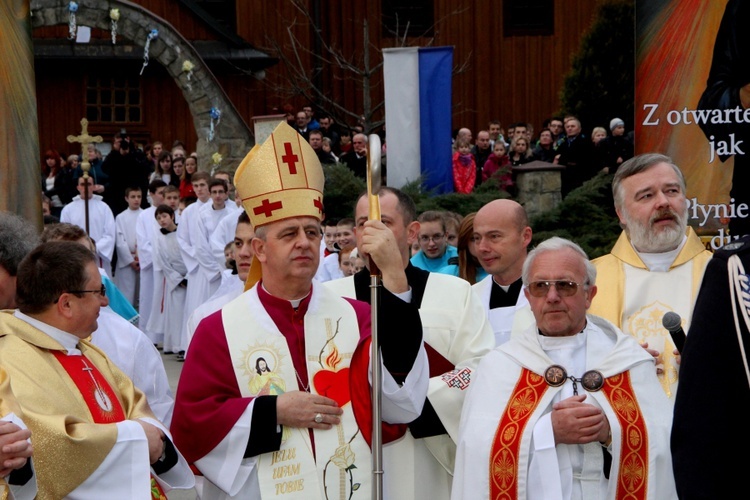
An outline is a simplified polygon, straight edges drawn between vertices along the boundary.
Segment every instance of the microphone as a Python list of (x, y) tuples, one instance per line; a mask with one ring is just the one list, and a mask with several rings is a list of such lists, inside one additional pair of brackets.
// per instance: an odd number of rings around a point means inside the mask
[(678, 352), (682, 352), (686, 338), (686, 335), (681, 325), (681, 317), (677, 313), (670, 311), (663, 316), (662, 323), (664, 328), (668, 330)]

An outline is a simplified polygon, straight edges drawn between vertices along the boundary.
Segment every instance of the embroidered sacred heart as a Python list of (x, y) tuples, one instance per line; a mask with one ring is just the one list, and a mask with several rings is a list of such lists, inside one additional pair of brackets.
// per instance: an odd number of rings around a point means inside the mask
[(313, 382), (316, 392), (319, 394), (335, 400), (341, 408), (350, 401), (349, 378), (349, 368), (344, 368), (336, 372), (328, 370), (321, 370), (316, 373), (313, 378)]

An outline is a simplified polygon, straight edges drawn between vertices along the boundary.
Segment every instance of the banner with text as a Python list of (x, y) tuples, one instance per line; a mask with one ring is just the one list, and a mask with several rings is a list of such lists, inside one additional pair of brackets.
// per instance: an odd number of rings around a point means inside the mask
[(744, 234), (750, 234), (750, 28), (750, 2), (739, 0), (641, 0), (636, 3), (637, 30), (636, 91), (636, 153), (659, 152), (670, 156), (683, 172), (686, 178), (689, 203), (689, 222), (709, 248), (716, 249)]

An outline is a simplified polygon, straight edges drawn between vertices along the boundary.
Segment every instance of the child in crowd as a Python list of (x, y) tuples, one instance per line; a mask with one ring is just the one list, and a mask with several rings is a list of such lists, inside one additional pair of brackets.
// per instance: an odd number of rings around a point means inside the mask
[(476, 166), (474, 157), (471, 153), (471, 146), (469, 142), (459, 138), (456, 143), (456, 151), (453, 156), (453, 171), (454, 191), (458, 193), (468, 194), (472, 192), (475, 184), (476, 176)]
[(350, 259), (352, 260), (353, 275), (357, 273), (363, 269), (366, 268), (366, 264), (363, 258), (359, 254), (356, 248), (355, 248), (350, 255)]
[(356, 246), (348, 245), (341, 249), (338, 255), (339, 268), (344, 277), (352, 276), (354, 273), (351, 256), (352, 251), (356, 249)]
[(339, 157), (332, 151), (332, 142), (330, 138), (328, 137), (323, 137), (322, 140), (322, 149), (326, 154), (330, 154), (338, 164), (339, 161)]
[(483, 183), (492, 177), (498, 178), (499, 183), (499, 187), (506, 190), (513, 184), (512, 179), (512, 172), (510, 164), (510, 160), (507, 154), (506, 146), (501, 140), (495, 143), (493, 151), (484, 165), (482, 171)]
[(592, 130), (591, 139), (595, 146), (598, 142), (607, 137), (607, 133), (606, 129), (600, 126), (597, 126)]
[(177, 236), (174, 210), (165, 203), (155, 209), (155, 217), (161, 229), (155, 236), (153, 256), (163, 273), (162, 283), (155, 283), (155, 292), (161, 295), (161, 302), (164, 306), (163, 323), (164, 340), (163, 349), (165, 354), (182, 351), (186, 348), (182, 345), (181, 336), (187, 282), (186, 278), (187, 269), (183, 261)]

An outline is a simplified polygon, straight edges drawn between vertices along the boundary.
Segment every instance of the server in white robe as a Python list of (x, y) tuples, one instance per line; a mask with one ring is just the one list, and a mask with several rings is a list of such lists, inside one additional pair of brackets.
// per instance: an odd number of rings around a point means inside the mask
[[(152, 205), (140, 212), (136, 225), (136, 230), (140, 272), (139, 295), (139, 327), (155, 345), (163, 342), (163, 334), (158, 334), (148, 329), (148, 325), (151, 315), (155, 283), (154, 282), (153, 265), (152, 242), (155, 233), (159, 228), (154, 215), (156, 206)], [(166, 184), (161, 180), (154, 180), (149, 185), (149, 192), (152, 200), (157, 206), (163, 203)]]
[[(177, 234), (183, 259), (187, 269), (188, 288), (186, 293), (185, 314), (188, 315), (200, 305), (204, 299), (205, 291), (202, 286), (201, 271), (197, 254), (198, 250), (197, 242), (201, 234), (199, 227), (199, 211), (204, 205), (211, 202), (208, 186), (211, 177), (207, 172), (199, 171), (192, 174), (191, 181), (197, 200), (186, 207), (181, 214), (181, 222), (178, 227)], [(187, 339), (187, 329), (184, 335)], [(187, 315), (184, 322), (187, 323)]]
[(237, 200), (236, 203), (227, 202), (227, 212), (225, 217), (220, 220), (210, 237), (210, 248), (215, 258), (221, 266), (224, 262), (224, 250), (227, 244), (234, 240), (238, 217), (245, 210), (240, 206), (241, 200)]
[(226, 268), (224, 259), (218, 260), (215, 257), (211, 247), (211, 237), (221, 221), (227, 216), (236, 212), (236, 208), (233, 202), (230, 207), (227, 203), (227, 183), (222, 179), (212, 179), (209, 184), (209, 190), (211, 202), (205, 204), (198, 212), (198, 234), (191, 234), (191, 239), (194, 243), (196, 250), (196, 255), (203, 279), (207, 285), (203, 290), (203, 301), (211, 296), (216, 290), (220, 284), (222, 271)]
[(523, 271), (524, 290), (536, 321), (523, 332), (513, 332), (511, 339), (488, 354), (480, 363), (463, 407), (452, 495), (456, 498), (495, 498), (589, 500), (625, 498), (676, 499), (669, 444), (672, 416), (671, 406), (658, 381), (652, 356), (608, 321), (585, 313), (596, 291), (596, 271), (581, 248), (570, 240), (554, 237), (538, 245), (527, 257)]
[[(88, 222), (88, 234), (95, 241), (99, 260), (99, 267), (104, 268), (110, 278), (112, 277), (112, 267), (111, 263), (115, 249), (116, 233), (115, 219), (109, 206), (102, 201), (102, 196), (94, 195), (91, 189), (91, 180), (88, 180)], [(60, 222), (72, 223), (86, 230), (86, 212), (85, 187), (86, 179), (79, 177), (77, 187), (79, 194), (71, 202), (63, 208), (60, 218)]]
[(238, 218), (233, 242), (234, 248), (234, 256), (237, 274), (232, 276), (231, 281), (226, 288), (220, 288), (208, 301), (201, 305), (189, 316), (188, 323), (189, 338), (191, 339), (201, 320), (220, 309), (244, 292), (244, 286), (248, 276), (254, 254), (251, 243), (255, 235), (248, 215), (243, 209)]
[(137, 235), (136, 231), (138, 215), (144, 210), (140, 208), (142, 195), (140, 188), (126, 188), (125, 197), (129, 207), (115, 217), (116, 233), (116, 239), (115, 246), (117, 254), (117, 261), (114, 282), (125, 297), (133, 307), (137, 305), (136, 296), (138, 289), (139, 276), (140, 272), (138, 260), (137, 245)]
[(165, 352), (175, 352), (184, 351), (186, 347), (180, 335), (183, 328), (185, 299), (187, 283), (185, 279), (187, 272), (180, 250), (176, 232), (178, 226), (174, 222), (174, 211), (166, 205), (162, 205), (156, 208), (155, 216), (161, 228), (154, 241), (155, 259), (164, 276), (164, 285), (161, 291), (164, 306), (163, 319), (164, 342), (163, 347)]

